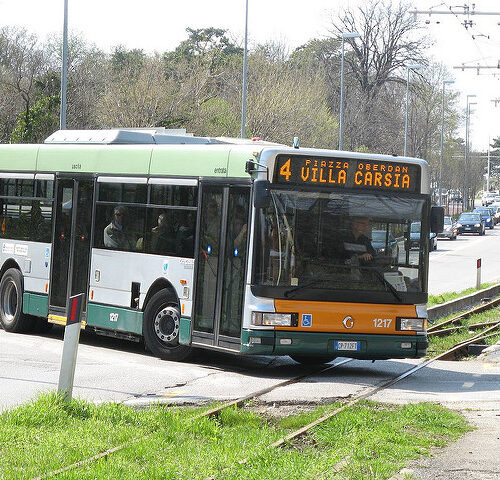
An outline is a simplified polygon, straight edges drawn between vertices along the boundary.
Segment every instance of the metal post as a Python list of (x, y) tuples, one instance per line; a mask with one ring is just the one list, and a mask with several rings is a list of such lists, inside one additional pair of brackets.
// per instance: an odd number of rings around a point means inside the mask
[(486, 181), (487, 179), (486, 186), (486, 191), (489, 192), (490, 190), (490, 152), (490, 148), (488, 148), (487, 157), (487, 174)]
[(65, 328), (63, 350), (58, 387), (58, 391), (63, 397), (65, 401), (70, 401), (72, 397), (73, 384), (76, 365), (77, 353), (81, 327), (81, 315), (85, 298), (85, 294), (81, 293), (70, 298), (68, 306), (67, 319), (67, 324)]
[(247, 90), (247, 51), (248, 29), (248, 0), (246, 0), (245, 25), (244, 53), (243, 66), (243, 76), (242, 99), (242, 107), (241, 130), (241, 138), (246, 138), (246, 112)]
[(339, 127), (339, 150), (343, 150), (343, 102), (344, 100), (343, 95), (344, 85), (343, 87), (344, 77), (344, 42), (345, 38), (342, 34), (341, 47), (341, 75), (340, 98), (340, 104)]
[(451, 84), (455, 82), (451, 81), (447, 81), (443, 81), (442, 94), (442, 106), (441, 139), (440, 152), (439, 175), (438, 187), (439, 189), (439, 205), (442, 205), (442, 167), (443, 161), (444, 139), (444, 129), (445, 107), (445, 88), (446, 84)]
[(339, 150), (343, 150), (343, 118), (344, 96), (344, 46), (345, 38), (357, 38), (361, 36), (358, 33), (355, 32), (351, 33), (342, 33), (341, 48), (341, 74), (340, 97), (340, 101), (339, 124)]
[(481, 286), (481, 258), (477, 259), (477, 266), (476, 283), (476, 289), (479, 290)]
[(63, 36), (62, 61), (61, 80), (61, 92), (60, 115), (60, 129), (66, 129), (66, 114), (67, 104), (66, 100), (67, 84), (67, 71), (68, 67), (67, 63), (68, 49), (68, 0), (64, 0), (64, 13)]
[(409, 107), (408, 109), (409, 95), (409, 75), (410, 69), (411, 68), (407, 67), (407, 72), (406, 91), (405, 112), (405, 124), (404, 143), (404, 147), (403, 156), (406, 156), (407, 152), (407, 145), (408, 123), (408, 113)]
[(473, 102), (469, 102), (470, 98), (476, 97), (476, 94), (469, 94), (466, 98), (466, 129), (465, 134), (466, 138), (465, 145), (465, 178), (464, 185), (465, 189), (464, 196), (464, 207), (469, 210), (470, 203), (469, 199), (470, 193), (469, 176), (470, 166), (470, 137), (469, 133), (470, 117), (470, 105), (477, 104)]
[(421, 68), (421, 65), (409, 65), (407, 68), (406, 94), (405, 111), (405, 124), (404, 145), (404, 149), (403, 156), (407, 156), (407, 145), (408, 127), (409, 105), (409, 86), (410, 70), (415, 70)]

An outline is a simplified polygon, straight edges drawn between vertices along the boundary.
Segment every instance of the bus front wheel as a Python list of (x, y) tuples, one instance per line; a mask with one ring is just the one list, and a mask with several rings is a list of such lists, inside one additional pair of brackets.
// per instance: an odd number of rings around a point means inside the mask
[(34, 321), (32, 317), (23, 314), (22, 309), (23, 292), (22, 281), (22, 275), (20, 271), (15, 268), (9, 268), (4, 274), (0, 282), (0, 322), (5, 330), (11, 332), (28, 332), (34, 327)]
[(179, 361), (186, 360), (190, 355), (192, 351), (191, 347), (179, 344), (180, 314), (179, 306), (174, 294), (167, 289), (163, 289), (152, 296), (150, 300), (145, 307), (143, 321), (143, 335), (146, 346), (154, 355), (162, 359), (167, 360)]

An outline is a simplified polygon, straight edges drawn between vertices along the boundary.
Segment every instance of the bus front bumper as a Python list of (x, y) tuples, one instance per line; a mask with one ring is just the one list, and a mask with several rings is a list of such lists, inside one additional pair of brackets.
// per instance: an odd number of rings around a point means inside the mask
[(392, 335), (352, 334), (308, 332), (294, 332), (278, 330), (255, 330), (243, 329), (242, 338), (241, 352), (247, 354), (274, 355), (330, 356), (346, 357), (363, 359), (420, 358), (425, 356), (429, 344), (426, 335)]

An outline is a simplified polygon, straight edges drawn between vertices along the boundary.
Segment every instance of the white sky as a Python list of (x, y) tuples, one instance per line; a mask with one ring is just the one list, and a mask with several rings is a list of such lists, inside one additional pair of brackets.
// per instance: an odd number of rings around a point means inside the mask
[[(241, 41), (244, 34), (245, 0), (144, 0), (140, 2), (128, 0), (69, 0), (69, 27), (71, 34), (80, 34), (88, 41), (107, 51), (120, 44), (130, 48), (141, 48), (149, 52), (171, 50), (187, 37), (186, 28), (218, 27), (228, 29), (236, 41)], [(499, 12), (498, 16), (470, 16), (475, 25), (467, 30), (460, 24), (467, 18), (462, 15), (446, 15), (418, 16), (420, 21), (431, 20), (426, 27), (435, 44), (430, 53), (447, 65), (456, 83), (448, 88), (461, 92), (464, 109), (466, 103), (465, 94), (476, 94), (471, 121), (471, 139), (474, 147), (486, 149), (489, 139), (500, 136), (500, 102), (496, 109), (491, 99), (500, 98), (500, 69), (497, 76), (491, 75), (498, 70), (483, 70), (479, 76), (475, 70), (452, 70), (455, 65), (496, 65), (500, 60), (500, 0), (464, 1), (471, 7), (475, 2), (475, 12)], [(360, 0), (308, 0), (304, 2), (285, 0), (249, 0), (249, 44), (273, 40), (282, 41), (293, 49), (312, 38), (326, 36), (331, 17), (339, 8), (364, 2)], [(64, 0), (0, 0), (0, 26), (11, 25), (21, 26), (43, 38), (50, 33), (60, 34), (62, 30)], [(444, 2), (437, 0), (409, 0), (411, 5), (421, 10), (448, 10), (448, 6), (460, 4), (456, 0)], [(453, 9), (460, 13), (464, 9)]]

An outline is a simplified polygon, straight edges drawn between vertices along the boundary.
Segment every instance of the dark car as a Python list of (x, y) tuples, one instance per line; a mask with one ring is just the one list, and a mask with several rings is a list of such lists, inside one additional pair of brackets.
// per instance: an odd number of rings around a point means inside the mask
[[(421, 230), (421, 222), (413, 222), (410, 226), (410, 248), (419, 248), (420, 244)], [(429, 251), (437, 250), (437, 239), (436, 234), (431, 232), (429, 235)]]
[(452, 217), (448, 216), (444, 216), (444, 226), (443, 231), (437, 234), (437, 238), (439, 239), (443, 238), (447, 238), (451, 240), (455, 240), (457, 238), (458, 232), (458, 227), (456, 226), (456, 222), (453, 221)]
[(398, 244), (396, 239), (391, 232), (387, 232), (384, 230), (372, 230), (371, 241), (373, 247), (377, 254), (389, 256), (397, 260), (399, 251)]
[(457, 220), (457, 225), (459, 234), (470, 233), (476, 233), (479, 235), (485, 235), (485, 225), (483, 219), (479, 213), (467, 212), (463, 212)]
[(488, 207), (478, 207), (473, 210), (473, 213), (479, 213), (484, 221), (485, 227), (492, 229), (494, 228), (494, 221), (492, 209)]

